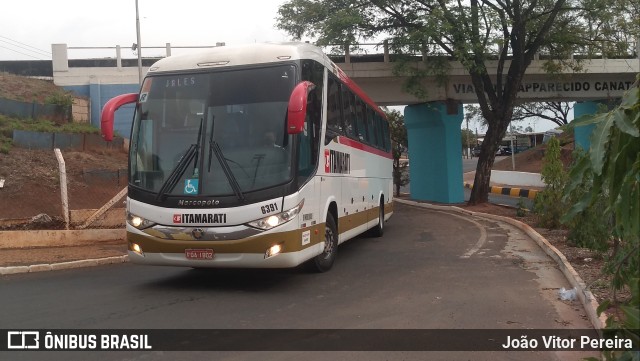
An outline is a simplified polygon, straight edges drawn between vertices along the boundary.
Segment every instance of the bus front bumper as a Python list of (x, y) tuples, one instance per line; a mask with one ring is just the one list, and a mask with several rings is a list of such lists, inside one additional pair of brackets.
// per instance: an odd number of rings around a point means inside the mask
[[(310, 227), (276, 232), (265, 232), (249, 237), (233, 240), (215, 240), (169, 239), (148, 234), (128, 226), (127, 230), (128, 250), (129, 260), (133, 263), (150, 265), (179, 266), (199, 268), (287, 268), (294, 267), (322, 252), (323, 244), (324, 224), (318, 224)], [(276, 244), (280, 250), (277, 254), (273, 255), (269, 253)]]

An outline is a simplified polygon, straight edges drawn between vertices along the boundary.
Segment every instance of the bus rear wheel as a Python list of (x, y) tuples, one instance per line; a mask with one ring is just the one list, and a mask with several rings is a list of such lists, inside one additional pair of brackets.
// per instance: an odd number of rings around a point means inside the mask
[(332, 214), (328, 214), (325, 226), (324, 245), (323, 252), (312, 259), (310, 265), (313, 271), (320, 272), (325, 272), (330, 270), (335, 260), (338, 246), (338, 236), (336, 223)]

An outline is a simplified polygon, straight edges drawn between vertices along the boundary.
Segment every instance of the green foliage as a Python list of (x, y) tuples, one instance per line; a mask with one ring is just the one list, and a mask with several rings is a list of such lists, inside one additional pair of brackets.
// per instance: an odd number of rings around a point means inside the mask
[(12, 143), (12, 139), (8, 139), (0, 135), (0, 153), (4, 154), (8, 154), (11, 148)]
[(51, 104), (66, 107), (71, 107), (73, 103), (73, 96), (69, 93), (58, 92), (49, 96), (45, 99), (45, 103), (47, 104)]
[[(610, 213), (613, 219), (612, 226), (613, 248), (604, 271), (612, 275), (612, 286), (615, 291), (626, 287), (631, 291), (632, 299), (620, 307), (622, 313), (606, 320), (608, 328), (618, 328), (618, 333), (632, 338), (637, 349), (640, 345), (640, 331), (638, 326), (639, 298), (638, 280), (640, 275), (640, 93), (638, 88), (640, 74), (636, 83), (623, 97), (621, 105), (609, 112), (581, 118), (578, 123), (583, 124), (596, 123), (591, 139), (591, 148), (585, 157), (571, 169), (568, 192), (584, 187), (584, 194), (580, 200), (575, 202), (562, 221), (567, 222), (574, 220), (582, 212), (597, 205), (598, 196), (603, 193), (608, 193), (605, 205), (604, 213)], [(631, 360), (639, 354), (626, 353), (605, 353), (607, 359)], [(601, 311), (608, 307), (606, 302), (601, 305)]]
[(464, 128), (462, 129), (461, 130), (461, 144), (463, 149), (472, 148), (477, 145), (477, 138), (473, 130)]
[[(631, 298), (626, 305), (620, 307), (621, 314), (616, 317), (608, 317), (606, 323), (606, 328), (603, 333), (603, 337), (610, 338), (614, 338), (631, 339), (636, 350), (640, 345), (640, 337), (639, 333), (640, 327), (640, 278), (631, 278), (628, 283), (628, 286), (631, 294)], [(603, 353), (607, 361), (612, 360), (616, 360), (620, 361), (625, 360), (637, 361), (640, 357), (638, 351), (615, 351), (605, 350)], [(600, 304), (597, 310), (599, 316), (611, 306), (611, 300), (606, 300)]]
[(534, 210), (539, 216), (539, 222), (541, 226), (549, 228), (557, 228), (561, 225), (560, 220), (566, 209), (563, 199), (563, 190), (567, 182), (567, 173), (564, 168), (561, 158), (561, 152), (560, 143), (557, 137), (553, 137), (547, 143), (547, 147), (543, 159), (543, 165), (541, 173), (542, 179), (546, 186), (544, 190), (538, 194), (534, 202)]
[(11, 149), (13, 134), (13, 130), (20, 130), (55, 133), (76, 133), (99, 134), (100, 130), (89, 124), (79, 123), (68, 123), (61, 125), (55, 123), (49, 120), (41, 119), (34, 120), (32, 119), (21, 119), (0, 115), (0, 153), (7, 154)]
[(517, 203), (516, 216), (519, 217), (523, 217), (527, 215), (528, 209), (525, 203), (524, 198), (520, 197)]
[[(611, 236), (610, 227), (611, 215), (607, 208), (608, 198), (608, 194), (605, 190), (594, 197), (593, 204), (586, 208), (569, 221), (563, 222), (569, 227), (568, 240), (574, 245), (602, 252), (606, 251), (610, 246)], [(586, 194), (591, 192), (593, 185), (593, 175), (588, 168), (583, 175), (581, 183), (571, 189), (571, 191), (565, 191), (564, 198), (567, 204), (575, 204), (585, 197)], [(581, 150), (574, 151), (575, 164), (582, 163), (587, 155)]]
[(408, 147), (407, 132), (404, 123), (404, 117), (398, 110), (391, 110), (391, 111), (384, 109), (385, 112), (389, 121), (391, 139), (392, 141), (393, 169), (393, 177), (396, 190), (396, 195), (399, 195), (400, 187), (409, 183), (409, 178), (407, 172), (408, 163), (400, 161), (400, 158), (407, 153)]

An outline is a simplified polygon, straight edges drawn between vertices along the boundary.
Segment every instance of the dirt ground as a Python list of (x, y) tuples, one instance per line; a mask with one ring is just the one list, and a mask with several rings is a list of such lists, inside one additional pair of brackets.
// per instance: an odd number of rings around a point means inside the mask
[[(44, 213), (52, 217), (62, 217), (62, 209), (59, 169), (56, 157), (52, 150), (30, 150), (13, 147), (9, 154), (0, 154), (0, 179), (4, 179), (4, 185), (0, 190), (0, 219), (12, 219), (29, 218)], [(92, 209), (99, 208), (126, 186), (127, 152), (104, 149), (99, 151), (62, 151), (66, 167), (69, 209)]]
[[(530, 149), (520, 153), (514, 154), (515, 162), (512, 163), (511, 156), (508, 156), (495, 163), (492, 169), (494, 170), (511, 171), (515, 170), (520, 172), (540, 173), (542, 168), (542, 160), (546, 147), (543, 145)], [(561, 149), (561, 159), (566, 169), (569, 169), (572, 161), (573, 143), (565, 144)], [(515, 163), (515, 169), (513, 167), (513, 163)]]
[(63, 89), (53, 84), (53, 82), (44, 80), (26, 77), (8, 73), (6, 72), (0, 72), (0, 97), (19, 101), (30, 102), (34, 101), (44, 105), (47, 98), (53, 94), (60, 93), (64, 93)]

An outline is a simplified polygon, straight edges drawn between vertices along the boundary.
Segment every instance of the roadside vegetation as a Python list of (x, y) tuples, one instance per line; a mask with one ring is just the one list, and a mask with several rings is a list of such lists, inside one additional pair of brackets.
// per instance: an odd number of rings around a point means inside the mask
[(390, 110), (383, 108), (389, 121), (390, 133), (392, 144), (393, 168), (393, 181), (396, 196), (399, 196), (401, 187), (409, 184), (408, 163), (401, 160), (402, 156), (407, 154), (408, 150), (408, 141), (406, 128), (404, 124), (404, 117), (398, 110)]
[[(559, 143), (555, 138), (550, 141), (546, 149), (542, 176), (547, 187), (536, 200), (535, 211), (542, 226), (553, 228), (566, 227), (569, 231), (569, 238), (574, 244), (600, 252), (606, 261), (602, 272), (611, 279), (612, 299), (602, 301), (598, 310), (601, 313), (607, 310), (614, 312), (607, 318), (607, 337), (618, 337), (632, 340), (636, 349), (640, 346), (640, 106), (639, 75), (635, 85), (624, 96), (620, 106), (610, 111), (577, 119), (572, 126), (594, 124), (590, 148), (587, 152), (579, 151), (574, 154), (575, 160), (568, 173), (562, 168), (560, 160)], [(638, 360), (638, 352), (615, 352), (604, 350), (606, 360)], [(629, 297), (618, 298), (621, 291)]]
[(44, 119), (21, 119), (0, 115), (0, 153), (7, 154), (9, 153), (12, 146), (13, 130), (20, 130), (42, 132), (49, 132), (53, 133), (57, 132), (72, 133), (77, 133), (98, 134), (101, 130), (87, 123), (72, 123), (58, 124), (50, 120)]
[[(4, 72), (0, 72), (0, 98), (30, 103), (49, 104), (68, 109), (73, 105), (73, 94), (60, 87), (55, 85), (52, 81), (22, 76)], [(4, 115), (0, 113), (0, 153), (8, 154), (12, 146), (13, 130), (19, 130), (43, 132), (85, 133), (92, 134), (99, 134), (99, 129), (87, 123), (57, 122), (46, 119), (30, 119)]]

